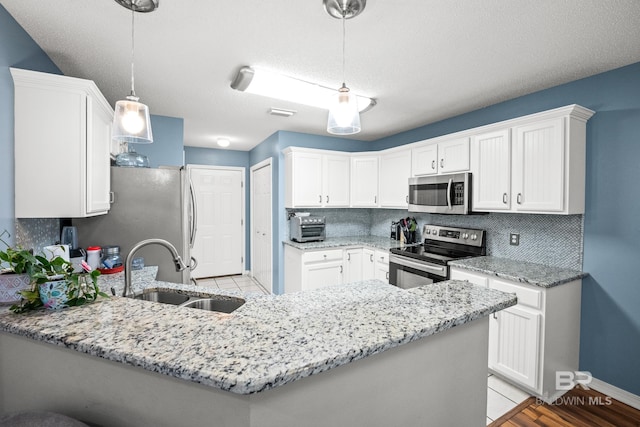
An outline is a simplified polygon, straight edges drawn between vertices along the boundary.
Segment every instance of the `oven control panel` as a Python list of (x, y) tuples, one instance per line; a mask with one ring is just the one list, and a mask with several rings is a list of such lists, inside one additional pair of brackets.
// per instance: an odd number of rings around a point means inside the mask
[(423, 240), (431, 240), (442, 241), (461, 244), (480, 247), (483, 245), (485, 230), (469, 229), (464, 229), (451, 227), (431, 225), (424, 225), (422, 236)]

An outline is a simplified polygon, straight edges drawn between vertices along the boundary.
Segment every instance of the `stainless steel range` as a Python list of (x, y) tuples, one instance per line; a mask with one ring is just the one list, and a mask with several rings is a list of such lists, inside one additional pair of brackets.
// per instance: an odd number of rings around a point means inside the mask
[(391, 284), (406, 289), (446, 280), (449, 278), (449, 271), (448, 262), (454, 260), (482, 255), (486, 255), (486, 234), (484, 230), (468, 229), (431, 225), (424, 225), (422, 235), (424, 244), (401, 248), (394, 248), (390, 250), (391, 254), (389, 258), (389, 280)]

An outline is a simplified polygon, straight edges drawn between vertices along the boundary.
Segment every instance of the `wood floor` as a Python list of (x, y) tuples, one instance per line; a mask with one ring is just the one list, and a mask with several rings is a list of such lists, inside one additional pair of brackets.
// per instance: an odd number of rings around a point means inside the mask
[(490, 424), (491, 427), (624, 427), (640, 427), (640, 411), (594, 390), (584, 390), (578, 386), (567, 393), (551, 405), (537, 400), (533, 397), (529, 398), (507, 413)]

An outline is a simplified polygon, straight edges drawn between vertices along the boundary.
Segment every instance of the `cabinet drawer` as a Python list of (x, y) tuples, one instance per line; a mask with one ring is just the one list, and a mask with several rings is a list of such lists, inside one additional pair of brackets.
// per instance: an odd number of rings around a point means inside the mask
[(303, 256), (303, 263), (321, 262), (328, 261), (342, 260), (343, 254), (342, 249), (336, 249), (332, 250), (327, 250), (310, 252), (306, 252)]
[(375, 252), (374, 258), (376, 262), (388, 264), (389, 262), (389, 254), (387, 251), (377, 250)]
[(523, 305), (538, 309), (542, 309), (542, 290), (533, 289), (497, 279), (491, 279), (489, 285), (490, 288), (510, 293), (514, 293), (517, 295), (518, 305), (522, 304)]

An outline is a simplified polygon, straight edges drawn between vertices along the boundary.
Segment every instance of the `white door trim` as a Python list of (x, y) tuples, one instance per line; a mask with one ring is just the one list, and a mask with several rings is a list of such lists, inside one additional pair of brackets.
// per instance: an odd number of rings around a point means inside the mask
[[(272, 157), (270, 157), (250, 167), (250, 204), (252, 208), (251, 211), (251, 227), (250, 232), (252, 237), (250, 241), (252, 266), (251, 269), (251, 274), (253, 277), (255, 255), (254, 241), (253, 237), (255, 232), (254, 227), (255, 222), (254, 219), (254, 192), (253, 173), (257, 170), (267, 166), (272, 166)], [(270, 227), (270, 236), (269, 247), (271, 251), (273, 247), (273, 176), (272, 173), (269, 177), (269, 184), (271, 195), (269, 206), (269, 209), (272, 214), (272, 216), (269, 227)], [(271, 287), (270, 291), (272, 295), (274, 292), (273, 267), (274, 256), (272, 251), (271, 264)]]
[(246, 167), (240, 167), (214, 166), (210, 165), (188, 164), (186, 165), (187, 171), (187, 179), (189, 179), (189, 185), (191, 185), (190, 178), (190, 171), (194, 169), (221, 170), (234, 171), (240, 171), (242, 174), (241, 209), (241, 220), (243, 225), (241, 228), (241, 235), (242, 233), (241, 243), (242, 271), (246, 271), (246, 202), (245, 204), (246, 196), (246, 187), (245, 183), (246, 179)]

